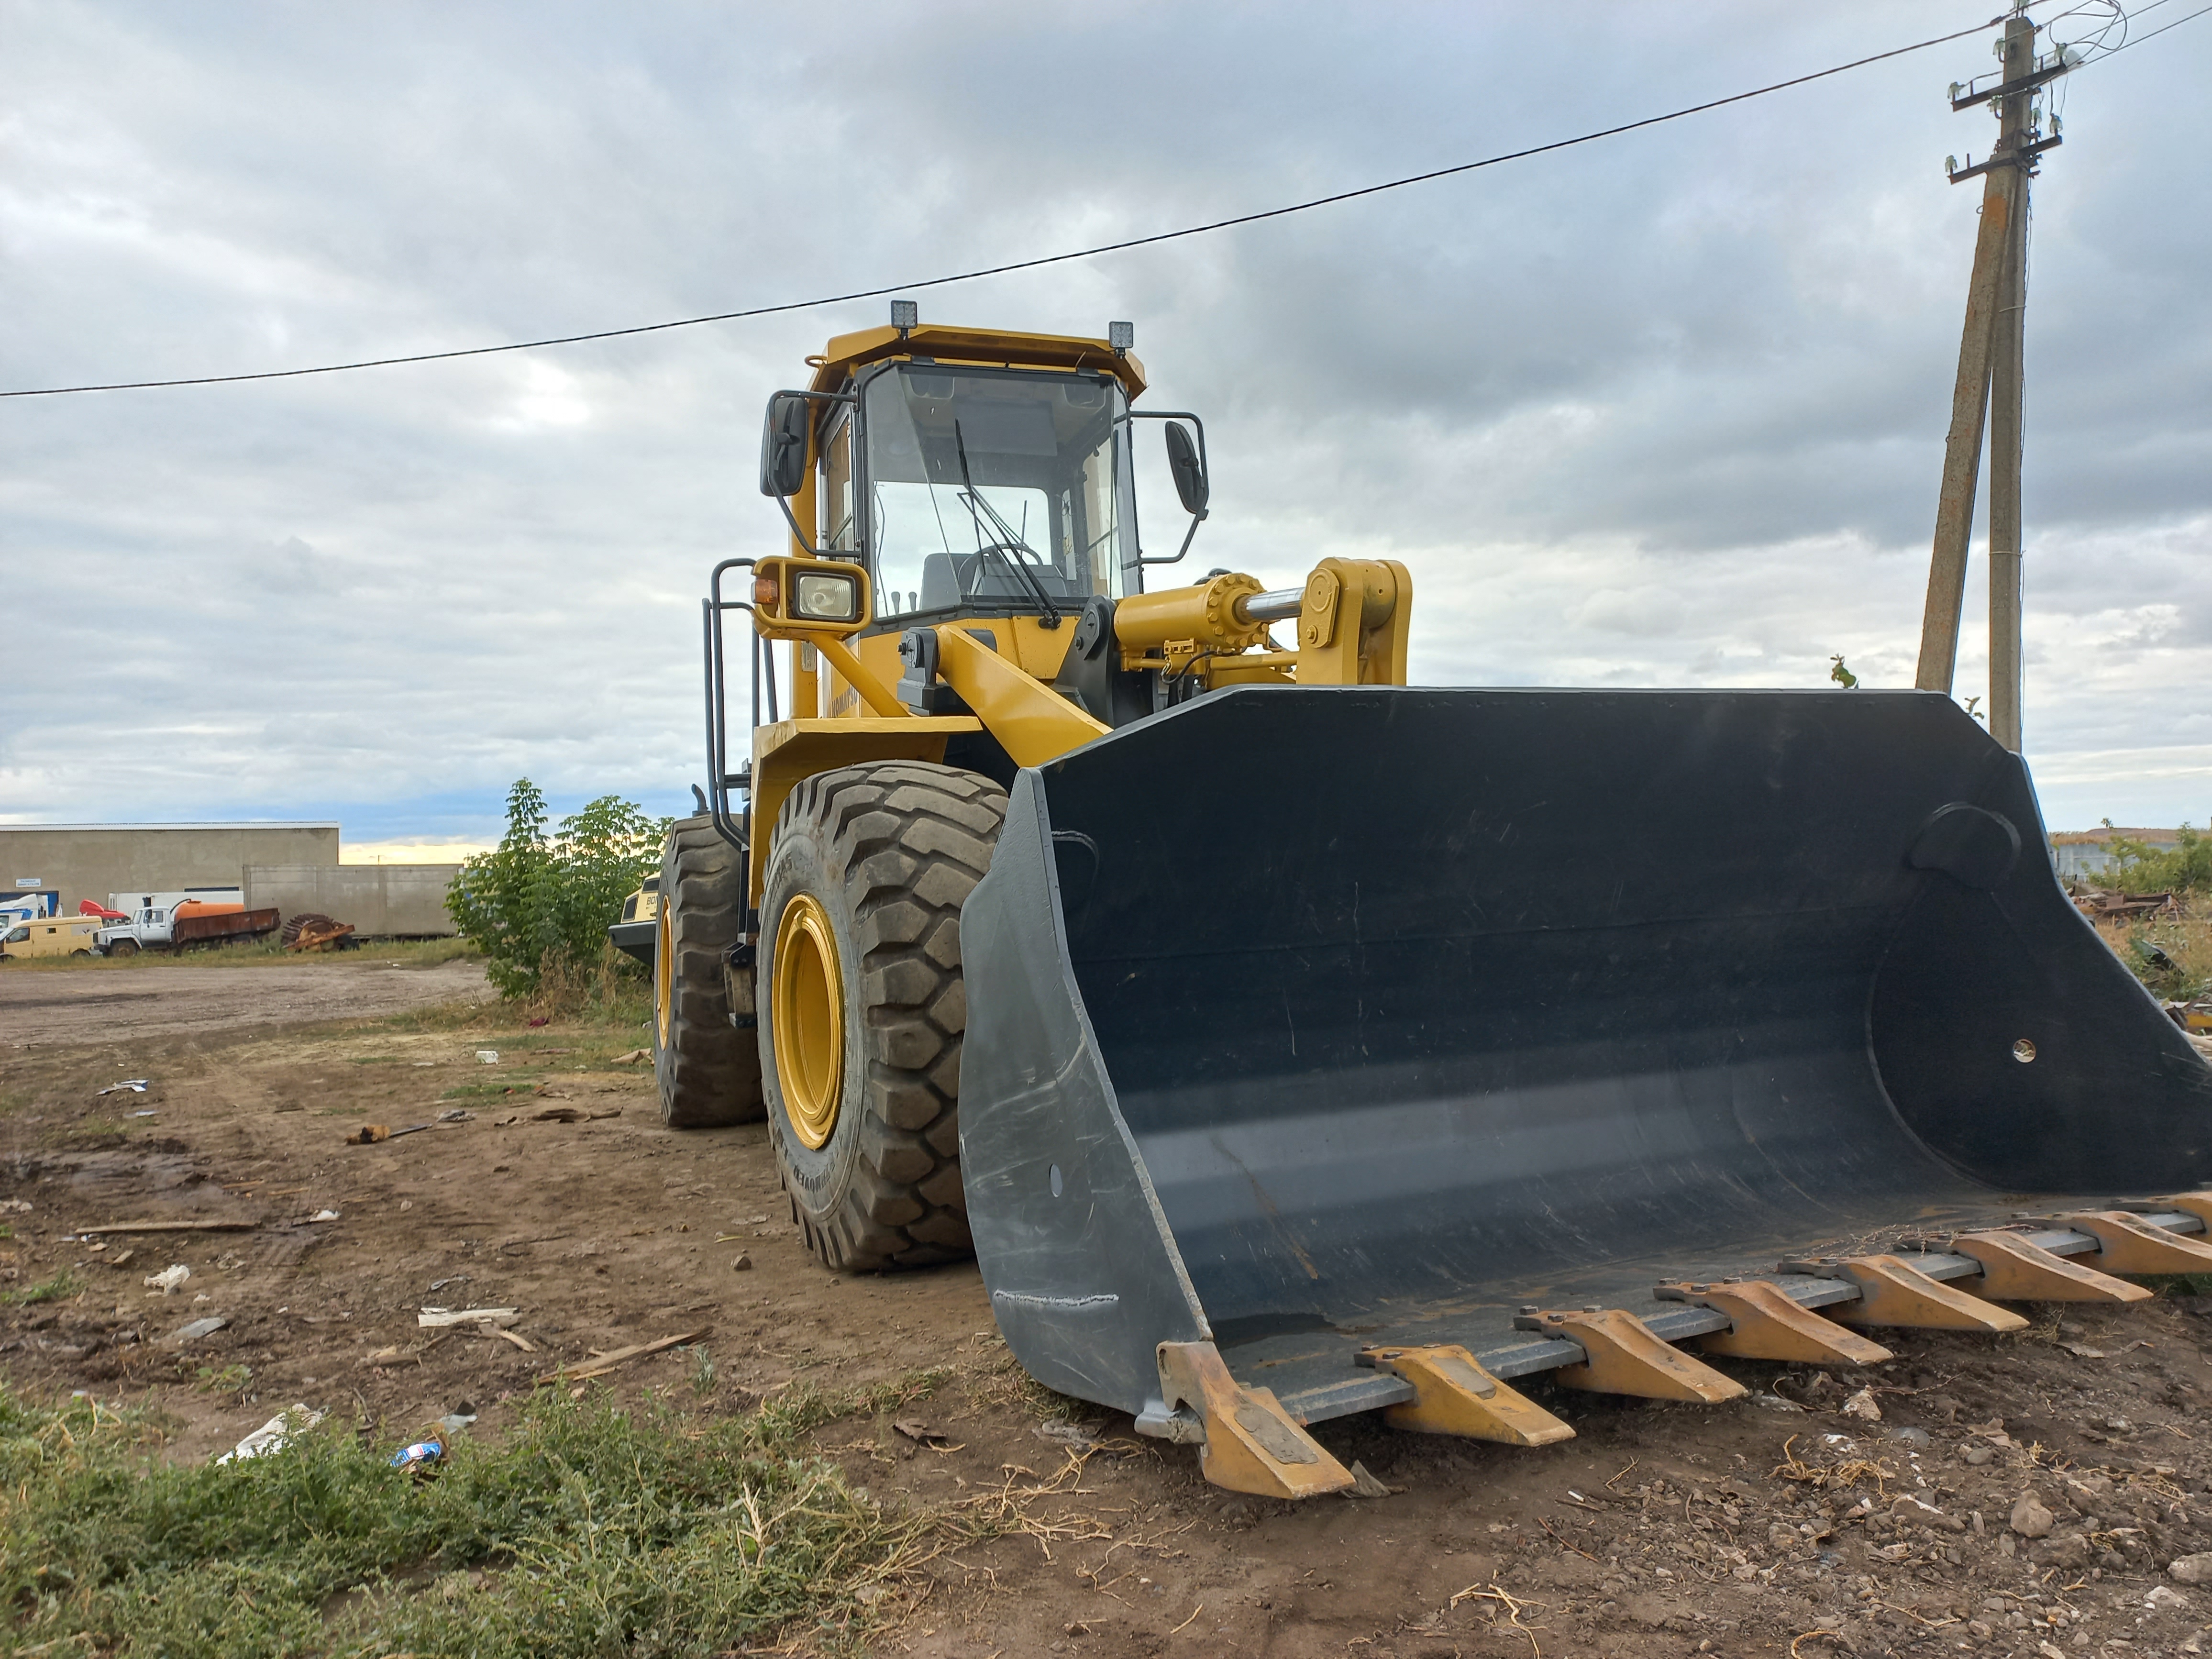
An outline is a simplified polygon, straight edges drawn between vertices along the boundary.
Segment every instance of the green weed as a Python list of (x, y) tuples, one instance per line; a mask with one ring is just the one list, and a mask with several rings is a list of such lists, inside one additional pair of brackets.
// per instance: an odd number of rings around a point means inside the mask
[(2124, 837), (2115, 836), (2108, 844), (2118, 862), (2101, 878), (2135, 893), (2171, 890), (2212, 893), (2212, 834), (2198, 831), (2185, 822), (2179, 828), (2178, 845), (2170, 849), (2162, 849)]
[(193, 1386), (197, 1391), (210, 1393), (231, 1393), (244, 1397), (251, 1387), (253, 1373), (250, 1366), (241, 1363), (233, 1364), (220, 1370), (204, 1365), (196, 1368)]
[(471, 1099), (502, 1097), (512, 1094), (530, 1092), (541, 1079), (540, 1075), (534, 1073), (526, 1075), (510, 1073), (511, 1081), (504, 1083), (487, 1083), (460, 1085), (443, 1091), (439, 1097), (442, 1100)]
[(457, 1443), (431, 1480), (390, 1469), (390, 1441), (331, 1420), (263, 1458), (186, 1468), (161, 1463), (153, 1420), (80, 1400), (45, 1407), (0, 1389), (0, 1598), (15, 1650), (79, 1642), (114, 1659), (242, 1659), (304, 1652), (361, 1656), (404, 1652), (504, 1656), (708, 1656), (771, 1641), (798, 1626), (833, 1641), (864, 1623), (862, 1592), (920, 1560), (939, 1517), (890, 1510), (848, 1485), (837, 1466), (804, 1455), (806, 1430), (875, 1398), (787, 1397), (744, 1418), (684, 1419), (661, 1403), (625, 1412), (600, 1395), (577, 1402), (554, 1390), (535, 1398), (501, 1443)]
[(64, 1268), (46, 1280), (20, 1289), (0, 1293), (0, 1305), (25, 1306), (67, 1298), (76, 1294), (82, 1287), (82, 1282), (71, 1270)]

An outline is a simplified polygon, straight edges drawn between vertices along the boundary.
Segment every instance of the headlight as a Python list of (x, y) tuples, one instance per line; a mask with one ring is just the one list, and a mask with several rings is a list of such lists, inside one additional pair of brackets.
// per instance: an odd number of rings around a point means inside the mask
[(858, 580), (854, 577), (839, 574), (805, 573), (796, 575), (789, 614), (795, 619), (844, 623), (858, 620), (860, 593)]

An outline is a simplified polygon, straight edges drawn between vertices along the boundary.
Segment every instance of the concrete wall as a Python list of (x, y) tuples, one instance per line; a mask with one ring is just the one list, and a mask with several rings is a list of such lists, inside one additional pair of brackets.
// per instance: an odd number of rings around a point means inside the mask
[(286, 823), (68, 824), (0, 825), (0, 882), (10, 891), (34, 878), (36, 887), (61, 890), (63, 910), (74, 913), (83, 898), (105, 903), (112, 892), (173, 890), (194, 886), (240, 885), (247, 864), (338, 866), (340, 826), (335, 823)]
[(452, 936), (456, 930), (444, 907), (445, 896), (460, 867), (457, 865), (250, 865), (244, 871), (245, 902), (249, 908), (276, 907), (287, 917), (303, 912), (319, 913), (352, 925), (363, 936)]

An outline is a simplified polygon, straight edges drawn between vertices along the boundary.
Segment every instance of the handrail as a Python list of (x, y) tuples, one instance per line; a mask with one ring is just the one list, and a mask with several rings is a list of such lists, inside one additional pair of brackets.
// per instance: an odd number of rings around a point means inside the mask
[[(723, 560), (713, 568), (709, 597), (702, 601), (708, 815), (715, 831), (733, 848), (749, 854), (752, 826), (750, 767), (744, 773), (745, 800), (742, 825), (729, 806), (728, 720), (726, 707), (726, 654), (722, 627), (722, 613), (732, 609), (755, 614), (751, 603), (722, 598), (722, 578), (726, 570), (753, 568), (757, 560), (743, 557)], [(765, 659), (758, 629), (749, 623), (750, 643), (751, 708), (757, 725), (764, 679), (769, 724), (778, 719), (776, 688), (772, 656)]]

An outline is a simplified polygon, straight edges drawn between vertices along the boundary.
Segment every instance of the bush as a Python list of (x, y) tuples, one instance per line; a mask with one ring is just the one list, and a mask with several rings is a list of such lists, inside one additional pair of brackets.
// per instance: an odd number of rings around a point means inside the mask
[(612, 795), (599, 797), (546, 833), (548, 814), (543, 793), (526, 778), (517, 781), (507, 797), (507, 830), (496, 850), (465, 860), (446, 902), (459, 933), (485, 951), (490, 983), (509, 1000), (536, 994), (549, 980), (572, 984), (607, 966), (610, 957), (634, 974), (636, 965), (611, 951), (605, 928), (618, 917), (623, 900), (659, 868), (663, 838), (672, 820), (647, 817), (638, 805)]
[(2100, 878), (2132, 892), (2185, 891), (2212, 894), (2212, 835), (2203, 834), (2185, 823), (2179, 829), (2179, 843), (2170, 851), (2118, 836), (2108, 844), (2118, 862)]

